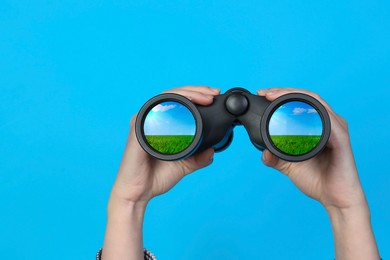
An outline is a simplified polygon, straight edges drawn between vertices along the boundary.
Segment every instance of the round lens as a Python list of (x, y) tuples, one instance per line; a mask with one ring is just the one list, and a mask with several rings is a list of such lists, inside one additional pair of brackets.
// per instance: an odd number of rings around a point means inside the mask
[(321, 138), (323, 130), (323, 126), (321, 118), (317, 110), (307, 103), (299, 101), (293, 101), (284, 103), (275, 110), (272, 115), (269, 122), (269, 135), (275, 147), (282, 152), (289, 155), (302, 155), (308, 153), (316, 147)]
[(196, 130), (196, 122), (193, 114), (188, 108), (179, 102), (167, 101), (168, 102), (163, 102), (153, 107), (148, 113), (144, 122), (144, 133), (147, 143), (156, 151), (163, 154), (176, 154), (181, 152), (190, 146), (194, 138)]

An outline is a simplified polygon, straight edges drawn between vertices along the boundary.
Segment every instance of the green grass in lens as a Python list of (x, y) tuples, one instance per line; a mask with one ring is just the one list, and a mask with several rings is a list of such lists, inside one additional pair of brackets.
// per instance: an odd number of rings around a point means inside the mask
[(157, 151), (164, 154), (176, 154), (181, 152), (187, 148), (192, 142), (195, 136), (191, 135), (146, 135), (146, 138), (150, 146), (156, 150)]
[(307, 153), (311, 151), (317, 145), (320, 140), (321, 136), (309, 135), (270, 135), (271, 139), (275, 146), (281, 151), (287, 154), (292, 155), (302, 155)]

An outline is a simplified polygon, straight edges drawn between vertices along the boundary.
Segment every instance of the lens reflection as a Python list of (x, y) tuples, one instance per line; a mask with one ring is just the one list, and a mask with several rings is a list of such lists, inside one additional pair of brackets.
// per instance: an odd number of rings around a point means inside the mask
[(144, 121), (144, 133), (147, 141), (152, 148), (161, 153), (166, 154), (176, 154), (181, 152), (187, 148), (193, 141), (196, 130), (196, 122), (194, 117), (190, 110), (185, 106), (178, 102), (169, 101), (161, 103), (153, 107), (149, 112)]
[(275, 110), (270, 119), (269, 124), (269, 134), (272, 141), (276, 148), (282, 152), (289, 155), (302, 155), (307, 153), (314, 149), (320, 141), (323, 129), (322, 120), (316, 109), (307, 103), (299, 101), (292, 101), (283, 104)]

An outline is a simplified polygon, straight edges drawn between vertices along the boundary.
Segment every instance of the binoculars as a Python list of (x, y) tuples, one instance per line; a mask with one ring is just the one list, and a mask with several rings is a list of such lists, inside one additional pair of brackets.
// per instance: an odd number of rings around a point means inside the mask
[(265, 97), (254, 95), (242, 88), (233, 88), (222, 94), (214, 97), (213, 103), (207, 106), (197, 105), (185, 97), (177, 94), (162, 94), (152, 98), (144, 104), (137, 117), (135, 127), (137, 138), (142, 148), (150, 155), (161, 160), (171, 161), (184, 159), (196, 153), (211, 148), (218, 152), (222, 151), (230, 145), (233, 139), (234, 126), (243, 125), (247, 131), (251, 141), (256, 148), (262, 151), (267, 148), (271, 153), (284, 160), (292, 162), (298, 162), (312, 158), (322, 151), (326, 144), (330, 135), (331, 126), (329, 116), (324, 106), (317, 100), (311, 96), (300, 93), (292, 93), (281, 96), (273, 101), (268, 101)]

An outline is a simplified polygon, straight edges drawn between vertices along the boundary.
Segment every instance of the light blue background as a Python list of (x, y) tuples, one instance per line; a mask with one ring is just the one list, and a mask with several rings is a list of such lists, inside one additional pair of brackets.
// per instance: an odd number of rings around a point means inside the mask
[[(106, 218), (105, 212), (108, 196), (122, 156), (131, 117), (147, 99), (167, 89), (183, 85), (202, 84), (218, 87), (225, 91), (231, 87), (242, 86), (252, 91), (273, 86), (293, 86), (318, 92), (340, 114), (347, 118), (360, 175), (371, 209), (373, 226), (383, 259), (390, 258), (389, 160), (390, 2), (386, 0), (321, 1), (285, 0), (253, 1), (147, 1), (107, 1), (103, 0), (65, 1), (26, 1), (0, 0), (0, 255), (2, 259), (93, 259), (96, 250), (102, 245)], [(153, 200), (148, 207), (145, 222), (145, 245), (161, 259), (329, 259), (334, 257), (332, 235), (329, 220), (320, 204), (302, 195), (286, 177), (260, 163), (260, 152), (253, 147), (242, 127), (235, 131), (235, 140), (228, 150), (216, 156), (212, 166), (187, 177), (168, 193)]]

